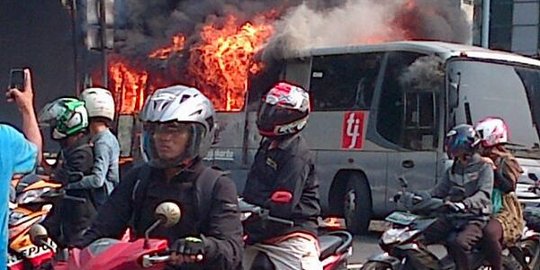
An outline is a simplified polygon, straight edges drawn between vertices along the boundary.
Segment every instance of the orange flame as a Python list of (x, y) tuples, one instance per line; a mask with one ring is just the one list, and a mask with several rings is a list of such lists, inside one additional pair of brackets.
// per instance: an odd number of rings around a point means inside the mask
[(172, 44), (171, 46), (158, 49), (149, 54), (149, 57), (152, 58), (164, 60), (168, 58), (173, 54), (181, 52), (184, 48), (185, 42), (185, 38), (182, 34), (178, 34), (172, 37)]
[[(238, 111), (243, 108), (245, 101), (248, 76), (259, 72), (263, 67), (263, 63), (254, 60), (255, 54), (260, 51), (273, 32), (271, 22), (276, 15), (272, 11), (265, 15), (257, 16), (252, 23), (248, 22), (243, 24), (238, 23), (237, 18), (229, 15), (221, 28), (210, 23), (203, 27), (200, 34), (201, 40), (190, 48), (187, 69), (188, 82), (199, 88), (213, 103), (217, 111)], [(149, 74), (145, 69), (138, 70), (128, 65), (125, 60), (116, 58), (112, 60), (109, 66), (109, 86), (115, 98), (118, 113), (134, 113), (139, 112), (144, 104), (144, 100), (156, 87), (177, 81), (182, 78), (156, 77), (160, 74)], [(151, 52), (148, 57), (154, 59), (165, 60), (185, 50), (186, 37), (180, 33), (172, 37), (172, 44)]]
[[(203, 91), (213, 102), (218, 111), (238, 111), (243, 108), (247, 89), (247, 80), (250, 73), (257, 73), (262, 69), (262, 63), (254, 62), (254, 56), (262, 47), (273, 33), (273, 27), (268, 23), (252, 23), (248, 22), (238, 27), (237, 19), (233, 16), (228, 16), (224, 25), (220, 28), (210, 24), (203, 27), (201, 33), (201, 41), (191, 48), (188, 71), (193, 83)], [(264, 21), (264, 17), (259, 17), (254, 21)]]
[(148, 73), (145, 71), (139, 72), (119, 61), (109, 65), (110, 82), (112, 85), (112, 90), (114, 97), (117, 111), (121, 114), (126, 113), (131, 113), (140, 111), (144, 103), (145, 91), (147, 87)]

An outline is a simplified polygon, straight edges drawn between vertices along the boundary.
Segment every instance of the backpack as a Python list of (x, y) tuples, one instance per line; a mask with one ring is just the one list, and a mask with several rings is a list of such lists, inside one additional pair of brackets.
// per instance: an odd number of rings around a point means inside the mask
[[(200, 231), (200, 224), (207, 219), (207, 216), (210, 210), (213, 191), (216, 183), (221, 177), (227, 175), (229, 172), (209, 166), (204, 169), (194, 183), (195, 193), (195, 205), (197, 220), (196, 228)], [(151, 168), (146, 164), (145, 164), (138, 168), (137, 179), (133, 188), (131, 198), (134, 209), (141, 209), (145, 197), (147, 193), (147, 188), (151, 179), (150, 180)], [(133, 211), (131, 221), (131, 225), (133, 226), (138, 223), (140, 216), (138, 215), (140, 211)]]

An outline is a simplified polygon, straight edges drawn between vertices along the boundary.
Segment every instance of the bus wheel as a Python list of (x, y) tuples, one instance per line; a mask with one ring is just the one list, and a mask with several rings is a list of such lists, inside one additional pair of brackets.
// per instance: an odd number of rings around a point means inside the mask
[(368, 232), (372, 211), (372, 203), (370, 189), (365, 178), (357, 174), (352, 174), (348, 176), (344, 200), (344, 207), (343, 211), (347, 229), (354, 234), (365, 234)]

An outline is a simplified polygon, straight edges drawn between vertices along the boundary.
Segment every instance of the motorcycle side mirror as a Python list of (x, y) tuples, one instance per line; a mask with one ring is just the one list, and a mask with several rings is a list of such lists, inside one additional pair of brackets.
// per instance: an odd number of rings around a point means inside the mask
[(398, 180), (400, 183), (402, 188), (407, 188), (408, 186), (408, 181), (403, 177), (399, 177)]
[(38, 247), (43, 246), (47, 246), (50, 250), (55, 250), (55, 248), (50, 245), (47, 240), (48, 240), (48, 233), (46, 228), (40, 224), (36, 224), (31, 227), (29, 231), (29, 235), (31, 243)]
[(180, 209), (178, 205), (172, 202), (166, 202), (159, 204), (155, 211), (155, 215), (156, 219), (160, 220), (160, 225), (161, 225), (167, 228), (176, 225), (179, 221), (181, 217), (181, 213)]
[(181, 217), (181, 212), (180, 208), (176, 203), (170, 202), (163, 202), (157, 206), (154, 213), (156, 220), (145, 232), (145, 239), (143, 248), (149, 248), (149, 234), (154, 230), (161, 225), (167, 228), (176, 225), (179, 221)]
[(461, 72), (458, 71), (455, 75), (455, 78), (453, 78), (449, 77), (449, 85), (450, 85), (448, 93), (448, 104), (451, 109), (455, 109), (458, 108), (459, 104), (459, 100), (461, 81)]

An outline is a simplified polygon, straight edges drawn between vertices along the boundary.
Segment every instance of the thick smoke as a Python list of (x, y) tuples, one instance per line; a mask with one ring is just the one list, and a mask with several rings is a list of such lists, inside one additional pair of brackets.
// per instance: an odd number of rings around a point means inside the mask
[(366, 44), (400, 40), (437, 40), (462, 43), (470, 41), (471, 29), (457, 0), (385, 0), (348, 0), (340, 6), (324, 10), (316, 10), (305, 4), (292, 8), (276, 23), (277, 33), (270, 42), (268, 53), (279, 56), (286, 54), (293, 54), (306, 48), (356, 44)]
[(169, 44), (172, 36), (179, 33), (186, 35), (188, 46), (199, 41), (198, 31), (204, 23), (212, 22), (218, 25), (231, 13), (241, 21), (248, 21), (257, 14), (272, 11), (277, 15), (276, 34), (270, 42), (271, 53), (281, 55), (312, 47), (373, 43), (385, 41), (420, 39), (437, 40), (464, 43), (470, 40), (470, 28), (463, 12), (458, 5), (460, 1), (452, 0), (306, 0), (173, 0), (167, 1), (125, 0), (123, 7), (127, 18), (118, 32), (117, 50), (123, 55), (136, 56), (146, 56), (148, 52), (165, 45)]
[(418, 91), (429, 91), (427, 92), (436, 91), (442, 89), (445, 74), (444, 69), (444, 64), (440, 57), (434, 56), (425, 56), (419, 58), (404, 71), (399, 78), (400, 83), (407, 89), (415, 89)]
[(119, 32), (120, 40), (116, 45), (121, 54), (133, 56), (140, 55), (146, 55), (150, 51), (169, 44), (172, 36), (181, 33), (187, 37), (188, 45), (197, 42), (199, 38), (198, 31), (205, 23), (212, 22), (218, 26), (225, 21), (227, 15), (234, 15), (239, 21), (244, 22), (252, 19), (254, 15), (273, 10), (278, 14), (290, 7), (299, 5), (302, 0), (182, 0), (157, 1), (139, 0), (125, 0), (125, 5), (127, 20)]

